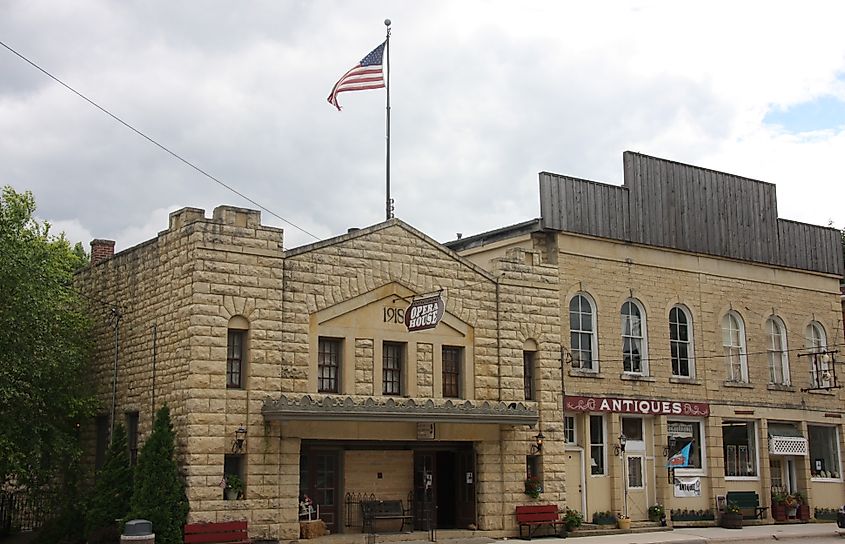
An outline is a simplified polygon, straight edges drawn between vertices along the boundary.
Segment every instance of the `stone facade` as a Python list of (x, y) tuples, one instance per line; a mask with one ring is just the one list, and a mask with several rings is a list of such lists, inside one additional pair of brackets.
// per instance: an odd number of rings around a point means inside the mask
[[(562, 177), (541, 174), (541, 209), (555, 215), (446, 244), (483, 268), (491, 268), (496, 260), (522, 247), (558, 269), (561, 350), (565, 353), (562, 391), (565, 401), (567, 505), (591, 518), (594, 513), (607, 511), (645, 520), (649, 506), (660, 502), (668, 510), (714, 510), (729, 492), (756, 491), (762, 506), (771, 506), (773, 492), (801, 493), (812, 508), (838, 508), (845, 500), (841, 453), (845, 451), (842, 389), (836, 387), (845, 379), (838, 364), (824, 363), (811, 375), (813, 361), (842, 360), (843, 322), (839, 293), (840, 248), (825, 244), (831, 233), (820, 227), (806, 226), (813, 233), (802, 252), (815, 257), (803, 268), (771, 264), (796, 253), (775, 242), (778, 254), (765, 254), (756, 262), (727, 255), (732, 250), (711, 243), (707, 255), (671, 245), (676, 233), (659, 234), (661, 222), (671, 229), (678, 215), (688, 212), (707, 219), (709, 229), (725, 234), (714, 222), (725, 212), (718, 203), (697, 194), (696, 175), (727, 179), (721, 189), (740, 196), (742, 187), (760, 183), (675, 163), (640, 157), (652, 163), (650, 183), (672, 188), (659, 195), (634, 193), (636, 184), (619, 187)], [(661, 241), (660, 247), (633, 242), (623, 206), (611, 226), (595, 222), (630, 192), (630, 202), (661, 202), (668, 214), (635, 219), (645, 233)], [(601, 400), (702, 402), (708, 414), (634, 413)], [(669, 471), (666, 464), (676, 445), (693, 441), (697, 466)], [(726, 355), (726, 317), (730, 315), (740, 328), (734, 333), (734, 360), (743, 361), (741, 374), (732, 376)], [(670, 322), (682, 314), (687, 337), (681, 343)], [(677, 196), (707, 204), (707, 210), (686, 210)], [(619, 443), (621, 435), (637, 434), (624, 453)], [(679, 364), (678, 349), (688, 349), (688, 371)], [(687, 176), (660, 178), (661, 173), (682, 168)], [(813, 345), (808, 338), (812, 326), (824, 339)], [(754, 208), (759, 214), (776, 218), (776, 210)], [(621, 314), (636, 307), (636, 324)], [(676, 480), (697, 490), (685, 496)], [(737, 439), (735, 429), (748, 429), (749, 436)], [(776, 444), (792, 444), (796, 451), (781, 451)], [(743, 250), (751, 246), (732, 242), (731, 247)], [(740, 199), (736, 207), (751, 205)], [(773, 198), (775, 187), (766, 185)]]
[[(439, 462), (460, 473), (478, 501), (470, 521), (484, 531), (513, 532), (513, 506), (524, 501), (523, 486), (526, 460), (539, 427), (548, 438), (541, 465), (546, 480), (545, 501), (565, 501), (559, 386), (561, 378), (560, 325), (556, 267), (544, 265), (535, 251), (517, 248), (495, 261), (488, 273), (397, 219), (298, 249), (283, 251), (281, 230), (260, 225), (259, 212), (220, 206), (209, 219), (198, 209), (185, 209), (172, 213), (169, 228), (150, 241), (94, 264), (76, 277), (80, 290), (102, 302), (94, 375), (103, 415), (111, 417), (115, 332), (119, 332), (114, 417), (119, 421), (126, 412), (139, 412), (141, 442), (150, 429), (152, 409), (167, 403), (172, 411), (193, 521), (249, 520), (252, 537), (288, 539), (298, 538), (298, 494), (311, 489), (302, 473), (328, 450), (339, 465), (332, 508), (322, 505), (335, 531), (356, 530), (344, 527), (342, 493), (374, 492), (379, 499), (414, 496), (414, 458), (422, 447), (437, 452)], [(386, 410), (373, 421), (351, 421), (343, 409), (314, 416), (267, 416), (269, 403), (281, 398), (373, 402)], [(388, 340), (404, 346), (400, 401), (436, 402), (441, 412), (408, 418), (384, 404), (382, 361)], [(439, 291), (446, 303), (445, 317), (435, 329), (410, 334), (396, 315), (415, 296)], [(318, 393), (318, 346), (325, 337), (341, 342), (338, 392)], [(459, 399), (442, 399), (442, 346), (457, 346), (463, 355)], [(242, 333), (246, 344), (240, 387), (227, 387), (227, 360), (231, 331)], [(224, 500), (220, 482), (234, 455), (247, 486), (242, 500)], [(534, 351), (537, 401), (524, 401), (523, 351)], [(485, 403), (525, 415), (532, 425), (500, 423)], [(417, 423), (435, 422), (435, 437), (420, 439)], [(247, 430), (243, 452), (235, 451), (234, 436), (239, 426)], [(460, 465), (462, 447), (473, 453), (474, 467)], [(378, 465), (378, 478), (362, 469)]]

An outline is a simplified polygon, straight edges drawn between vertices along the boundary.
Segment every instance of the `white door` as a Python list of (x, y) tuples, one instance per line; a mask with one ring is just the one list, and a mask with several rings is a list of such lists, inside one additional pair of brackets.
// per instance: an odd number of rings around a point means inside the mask
[(582, 459), (583, 453), (581, 450), (567, 450), (565, 470), (566, 478), (566, 506), (571, 509), (579, 511), (587, 519), (586, 513), (584, 510), (584, 499), (583, 484), (584, 480), (583, 463)]

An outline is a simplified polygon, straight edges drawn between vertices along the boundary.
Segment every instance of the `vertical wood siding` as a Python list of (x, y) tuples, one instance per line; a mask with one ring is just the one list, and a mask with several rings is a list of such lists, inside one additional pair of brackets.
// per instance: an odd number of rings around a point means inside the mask
[(626, 151), (624, 155), (624, 185), (620, 187), (544, 172), (540, 174), (541, 222), (545, 228), (732, 258), (841, 275), (843, 271), (839, 232), (833, 229), (778, 219), (775, 186), (768, 183)]

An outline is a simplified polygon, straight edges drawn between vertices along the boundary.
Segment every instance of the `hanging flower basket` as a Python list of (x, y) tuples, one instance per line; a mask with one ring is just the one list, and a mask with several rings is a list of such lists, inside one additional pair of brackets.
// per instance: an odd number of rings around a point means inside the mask
[(535, 476), (531, 476), (525, 479), (524, 485), (525, 494), (529, 496), (534, 499), (538, 499), (543, 490), (541, 481)]

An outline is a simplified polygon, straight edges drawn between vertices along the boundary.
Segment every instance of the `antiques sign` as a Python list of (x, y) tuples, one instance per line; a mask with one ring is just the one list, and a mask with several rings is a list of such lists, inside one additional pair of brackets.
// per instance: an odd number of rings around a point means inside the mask
[(415, 300), (405, 310), (404, 320), (409, 332), (424, 330), (434, 328), (439, 322), (443, 316), (445, 309), (445, 305), (443, 300), (439, 294)]
[(676, 477), (674, 480), (674, 497), (701, 497), (701, 477), (683, 478)]
[(709, 403), (657, 400), (629, 399), (602, 397), (572, 396), (564, 396), (564, 412), (607, 412), (652, 415), (698, 416), (703, 417), (709, 416)]

